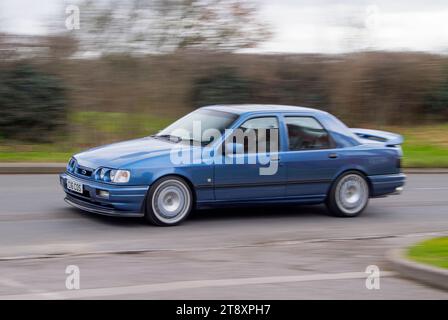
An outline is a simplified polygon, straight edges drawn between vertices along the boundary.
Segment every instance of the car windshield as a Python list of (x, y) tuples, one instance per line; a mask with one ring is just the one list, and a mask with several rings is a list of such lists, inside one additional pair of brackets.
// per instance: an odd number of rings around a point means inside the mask
[(168, 139), (175, 142), (197, 142), (202, 145), (206, 145), (213, 141), (210, 137), (209, 133), (213, 131), (223, 136), (225, 130), (237, 119), (238, 115), (232, 113), (214, 110), (204, 109), (199, 109), (179, 119), (166, 128), (153, 137), (164, 139)]

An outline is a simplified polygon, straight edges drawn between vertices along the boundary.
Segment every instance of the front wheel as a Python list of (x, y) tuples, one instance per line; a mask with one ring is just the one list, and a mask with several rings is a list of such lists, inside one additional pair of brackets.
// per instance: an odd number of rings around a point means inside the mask
[(368, 203), (369, 195), (369, 187), (367, 182), (363, 175), (357, 172), (347, 172), (338, 178), (332, 186), (326, 201), (327, 207), (333, 215), (341, 217), (354, 217), (360, 214), (364, 210)]
[(178, 177), (166, 177), (159, 180), (150, 188), (146, 202), (146, 214), (145, 216), (148, 221), (159, 226), (170, 226), (178, 224), (186, 218), (192, 209), (193, 201), (192, 193), (187, 183), (182, 179)]

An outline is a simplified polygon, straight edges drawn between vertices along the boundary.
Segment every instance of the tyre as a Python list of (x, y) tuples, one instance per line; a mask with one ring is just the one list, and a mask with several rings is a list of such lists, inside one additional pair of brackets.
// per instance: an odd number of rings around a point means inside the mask
[(192, 192), (188, 184), (181, 178), (172, 176), (168, 176), (156, 181), (150, 189), (146, 201), (146, 210), (145, 217), (150, 223), (161, 226), (172, 226), (180, 223), (187, 218), (192, 209), (193, 203), (193, 197)]
[(327, 208), (333, 215), (341, 217), (354, 217), (359, 215), (364, 210), (368, 203), (369, 197), (369, 186), (365, 178), (361, 173), (354, 171), (350, 171), (341, 176), (333, 183), (326, 201)]

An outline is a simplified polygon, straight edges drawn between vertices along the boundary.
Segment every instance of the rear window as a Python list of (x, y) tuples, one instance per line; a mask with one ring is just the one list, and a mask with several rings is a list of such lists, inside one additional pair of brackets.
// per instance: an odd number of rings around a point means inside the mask
[(317, 120), (312, 117), (290, 117), (285, 117), (285, 122), (288, 130), (289, 148), (290, 151), (324, 149), (331, 148), (331, 141), (328, 133)]

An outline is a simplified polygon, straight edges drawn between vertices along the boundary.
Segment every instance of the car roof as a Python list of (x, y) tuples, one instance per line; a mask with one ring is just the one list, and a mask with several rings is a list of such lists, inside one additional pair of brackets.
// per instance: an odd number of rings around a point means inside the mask
[(203, 107), (201, 108), (207, 109), (229, 112), (241, 115), (246, 113), (267, 112), (301, 112), (322, 113), (326, 113), (320, 110), (311, 108), (296, 106), (285, 105), (265, 104), (225, 104), (223, 105), (212, 105)]

